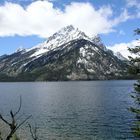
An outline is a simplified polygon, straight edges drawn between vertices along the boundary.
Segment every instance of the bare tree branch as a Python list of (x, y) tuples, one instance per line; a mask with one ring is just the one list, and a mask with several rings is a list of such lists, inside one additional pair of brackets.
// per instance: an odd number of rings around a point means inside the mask
[(17, 126), (15, 130), (15, 131), (21, 127), (26, 121), (32, 117), (32, 115), (29, 116), (18, 125)]
[(31, 135), (31, 136), (33, 139), (34, 140), (38, 140), (37, 131), (37, 129), (36, 124), (34, 128), (31, 128), (33, 127), (29, 124), (28, 124)]
[[(9, 126), (10, 130), (10, 131), (7, 137), (6, 136), (6, 140), (10, 140), (15, 133), (27, 120), (31, 118), (31, 115), (25, 118), (22, 122), (18, 124), (17, 122), (16, 115), (18, 115), (21, 109), (22, 101), (21, 95), (20, 98), (20, 104), (18, 109), (17, 112), (13, 113), (12, 109), (10, 112), (11, 122), (8, 122), (0, 113), (0, 119)], [(2, 140), (2, 139), (0, 136), (1, 139), (0, 140)]]
[(34, 136), (31, 125), (29, 124), (28, 124), (31, 135), (31, 136), (34, 140)]
[(10, 124), (6, 119), (5, 120), (1, 114), (0, 113), (0, 119), (8, 125), (10, 125)]
[(20, 104), (18, 109), (17, 112), (14, 113), (14, 117), (15, 116), (20, 112), (22, 104), (22, 97), (20, 95)]

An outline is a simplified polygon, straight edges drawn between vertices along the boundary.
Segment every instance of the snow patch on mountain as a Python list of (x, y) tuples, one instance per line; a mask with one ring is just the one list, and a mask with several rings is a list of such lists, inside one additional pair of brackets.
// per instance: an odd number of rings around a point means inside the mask
[(38, 48), (36, 52), (31, 55), (30, 57), (37, 57), (41, 56), (41, 54), (47, 53), (49, 50), (46, 48), (39, 48), (41, 49)]
[(99, 35), (97, 35), (91, 38), (92, 42), (96, 44), (98, 46), (105, 51), (107, 51), (107, 49), (103, 43)]
[(125, 61), (129, 60), (123, 56), (120, 52), (117, 52), (113, 54), (119, 59)]
[(106, 48), (101, 41), (100, 37), (99, 36), (91, 37), (93, 38), (88, 37), (85, 33), (81, 31), (77, 28), (75, 28), (71, 25), (68, 26), (63, 28), (57, 32), (55, 33), (51, 36), (44, 42), (30, 49), (29, 51), (33, 49), (37, 49), (37, 51), (29, 57), (34, 57), (44, 55), (42, 54), (46, 53), (51, 50), (55, 50), (56, 49), (62, 45), (67, 43), (73, 40), (84, 39), (89, 41), (95, 44), (96, 45), (100, 46), (101, 48), (105, 50)]
[(22, 54), (26, 52), (27, 50), (25, 48), (21, 47), (19, 48), (14, 52), (16, 53), (21, 52)]

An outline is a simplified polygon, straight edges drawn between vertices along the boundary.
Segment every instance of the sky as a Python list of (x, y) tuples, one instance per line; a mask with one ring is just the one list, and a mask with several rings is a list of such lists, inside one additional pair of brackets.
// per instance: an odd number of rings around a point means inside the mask
[(92, 37), (99, 34), (101, 38), (103, 43), (109, 48), (116, 52), (119, 51), (126, 57), (130, 54), (127, 50), (127, 47), (133, 47), (139, 43), (139, 42), (135, 40), (139, 37), (134, 34), (134, 30), (140, 27), (140, 0), (0, 0), (0, 55), (6, 54), (10, 54), (14, 52), (19, 48), (30, 48), (46, 40), (50, 36), (54, 33), (66, 26), (71, 25), (85, 32), (88, 36)]

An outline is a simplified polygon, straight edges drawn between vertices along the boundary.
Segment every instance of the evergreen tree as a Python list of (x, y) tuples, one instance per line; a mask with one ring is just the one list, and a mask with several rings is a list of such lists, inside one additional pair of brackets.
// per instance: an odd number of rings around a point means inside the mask
[[(138, 78), (137, 83), (134, 84), (135, 94), (136, 95), (132, 96), (138, 104), (138, 106), (136, 108), (132, 107), (129, 109), (133, 112), (136, 113), (137, 122), (136, 123), (134, 128), (132, 129), (134, 134), (138, 136), (139, 138), (140, 136), (140, 46), (136, 46), (133, 48), (129, 48), (129, 50), (131, 53), (136, 55), (136, 57), (135, 58), (131, 57), (129, 57), (130, 59), (131, 64), (132, 64), (129, 70), (131, 74), (135, 74), (137, 78)], [(140, 30), (139, 28), (135, 30), (135, 34), (138, 35), (140, 35)]]

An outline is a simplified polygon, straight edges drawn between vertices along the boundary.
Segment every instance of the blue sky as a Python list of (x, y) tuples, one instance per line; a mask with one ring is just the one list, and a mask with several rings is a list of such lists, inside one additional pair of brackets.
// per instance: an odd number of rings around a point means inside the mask
[(71, 24), (83, 31), (89, 36), (93, 36), (96, 34), (100, 34), (102, 40), (105, 45), (113, 49), (114, 46), (117, 51), (116, 45), (121, 52), (125, 44), (129, 46), (136, 43), (133, 43), (136, 38), (134, 35), (133, 30), (139, 27), (140, 23), (140, 7), (139, 0), (94, 0), (52, 0), (48, 1), (46, 0), (42, 1), (28, 0), (1, 0), (0, 3), (0, 55), (9, 54), (15, 51), (16, 49), (21, 47), (26, 48), (30, 48), (43, 41), (49, 36), (64, 26)]

